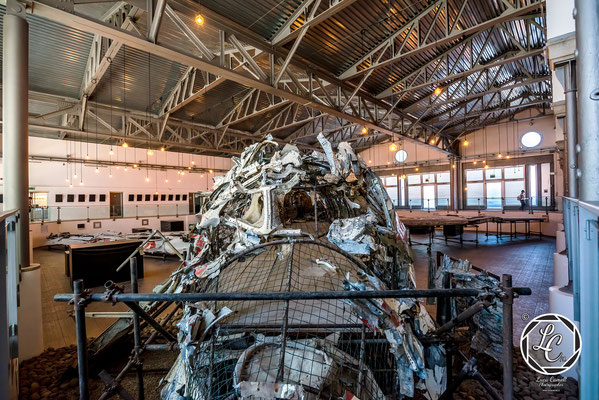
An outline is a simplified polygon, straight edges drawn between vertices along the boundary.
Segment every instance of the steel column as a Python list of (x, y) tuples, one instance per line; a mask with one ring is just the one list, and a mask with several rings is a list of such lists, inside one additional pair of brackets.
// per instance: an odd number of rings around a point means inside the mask
[(508, 274), (502, 274), (502, 289), (505, 293), (505, 297), (502, 298), (503, 308), (503, 378), (503, 400), (511, 400), (514, 398), (513, 393), (513, 309), (514, 289), (512, 286), (512, 276)]
[(24, 5), (14, 0), (7, 0), (6, 11), (3, 21), (3, 85), (2, 89), (3, 103), (3, 131), (2, 140), (4, 191), (4, 210), (19, 209), (21, 217), (19, 227), (19, 255), (20, 265), (26, 267), (30, 265), (29, 246), (29, 225), (28, 216), (29, 212), (28, 193), (28, 51), (29, 38), (28, 24), (25, 18), (25, 9)]
[(89, 399), (88, 377), (87, 350), (87, 339), (85, 319), (85, 313), (86, 301), (83, 280), (77, 280), (73, 282), (74, 292), (73, 301), (76, 329), (77, 351), (78, 376), (80, 400), (85, 400)]
[(564, 65), (565, 85), (566, 119), (567, 143), (568, 181), (568, 193), (569, 197), (578, 198), (578, 188), (577, 175), (578, 159), (576, 146), (578, 142), (578, 127), (577, 104), (576, 71), (576, 65), (574, 61), (569, 61)]
[(599, 62), (599, 43), (597, 39), (599, 35), (599, 1), (577, 0), (575, 2), (577, 69), (578, 95), (578, 113), (580, 156), (579, 163), (581, 172), (579, 177), (580, 189), (579, 198), (584, 201), (599, 201), (599, 164), (596, 159), (599, 152)]

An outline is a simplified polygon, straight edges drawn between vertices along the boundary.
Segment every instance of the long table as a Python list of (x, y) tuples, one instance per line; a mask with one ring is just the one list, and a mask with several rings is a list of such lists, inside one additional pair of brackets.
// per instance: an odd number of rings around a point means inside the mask
[[(481, 214), (469, 217), (452, 214), (426, 213), (415, 213), (407, 215), (399, 215), (400, 220), (406, 227), (408, 231), (408, 238), (410, 245), (427, 245), (427, 250), (430, 254), (435, 231), (436, 227), (443, 227), (445, 240), (446, 242), (454, 240), (450, 236), (459, 236), (459, 242), (461, 245), (465, 241), (471, 241), (478, 245), (479, 241), (478, 237), (480, 224), (486, 224), (486, 236), (488, 239), (489, 233), (489, 223), (497, 223), (497, 228), (496, 233), (497, 241), (501, 240), (503, 233), (501, 227), (503, 223), (510, 223), (510, 240), (517, 237), (517, 223), (524, 223), (525, 227), (525, 238), (531, 237), (531, 222), (539, 222), (539, 236), (542, 237), (542, 231), (541, 226), (542, 222), (546, 221), (546, 218), (535, 216), (497, 216)], [(468, 226), (474, 226), (476, 230), (475, 240), (467, 240), (463, 238), (463, 229)], [(421, 243), (413, 241), (411, 235), (413, 233), (424, 233), (428, 234), (428, 243)]]

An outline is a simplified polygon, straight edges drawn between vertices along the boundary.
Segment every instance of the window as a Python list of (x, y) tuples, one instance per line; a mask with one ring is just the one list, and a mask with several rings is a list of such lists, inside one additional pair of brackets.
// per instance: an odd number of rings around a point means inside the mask
[(150, 194), (146, 194), (145, 197), (145, 201), (149, 201), (151, 200), (151, 196)]
[(56, 194), (55, 197), (55, 202), (59, 203), (62, 202), (63, 202), (63, 195), (61, 194)]
[(507, 166), (505, 167), (491, 167), (484, 169), (470, 169), (465, 171), (466, 179), (466, 184), (465, 191), (466, 205), (474, 208), (489, 209), (501, 209), (505, 206), (516, 206), (520, 204), (516, 199), (520, 192), (524, 187), (524, 166)]
[(99, 197), (99, 202), (105, 202), (106, 200), (106, 194), (100, 194)]
[(85, 202), (85, 199), (86, 195), (84, 194), (79, 194), (78, 197), (78, 202)]
[(402, 149), (403, 150), (398, 150), (395, 154), (395, 160), (399, 163), (400, 163), (404, 162), (407, 158), (408, 155), (406, 151)]
[(421, 201), (421, 186), (417, 185), (419, 186), (408, 186), (408, 193), (409, 205), (412, 207), (417, 207), (421, 206), (422, 202)]
[(153, 201), (158, 201), (159, 197), (159, 196), (158, 194), (154, 194), (153, 197)]
[(74, 194), (68, 194), (67, 197), (67, 202), (74, 202)]
[(421, 176), (417, 174), (415, 175), (407, 175), (408, 185), (416, 184), (420, 184), (421, 182)]
[(450, 200), (451, 194), (450, 185), (448, 184), (444, 184), (440, 185), (437, 185), (437, 202), (438, 206), (448, 207), (450, 204)]
[(166, 201), (166, 194), (161, 194), (160, 199), (162, 201)]
[(542, 139), (542, 135), (538, 132), (534, 131), (530, 131), (526, 133), (521, 137), (521, 143), (524, 147), (529, 148), (533, 148), (537, 146), (541, 143)]
[(450, 173), (448, 172), (440, 172), (442, 173), (437, 173), (436, 176), (437, 183), (449, 183), (450, 181)]
[(537, 166), (536, 163), (528, 166), (529, 170), (529, 184), (528, 195), (525, 197), (529, 197), (528, 202), (534, 206), (538, 205), (538, 195), (537, 191), (538, 187)]
[(136, 201), (141, 202), (143, 199), (143, 195), (141, 194), (137, 194), (136, 197)]
[(135, 195), (133, 194), (129, 194), (128, 197), (128, 201), (132, 202), (133, 201), (135, 200)]
[(182, 200), (185, 201), (187, 200), (187, 196), (189, 196), (187, 194), (183, 194), (182, 196)]
[(180, 194), (177, 194), (175, 197), (175, 199), (176, 201), (180, 201)]
[(173, 196), (174, 198), (173, 194), (169, 194), (168, 197), (168, 201), (173, 201)]
[(422, 174), (422, 182), (425, 183), (434, 183), (435, 181), (435, 174)]
[(96, 194), (90, 194), (88, 200), (90, 202), (95, 202), (96, 200)]
[(381, 177), (381, 180), (394, 206), (398, 206), (398, 180), (396, 176), (388, 176), (386, 177)]

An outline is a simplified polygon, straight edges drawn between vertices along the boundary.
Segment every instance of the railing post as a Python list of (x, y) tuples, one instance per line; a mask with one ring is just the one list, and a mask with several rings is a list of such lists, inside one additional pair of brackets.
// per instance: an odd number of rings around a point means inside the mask
[(176, 204), (176, 217), (178, 218), (179, 217), (178, 204)]
[(61, 208), (59, 205), (57, 208), (57, 224), (61, 224)]
[(508, 274), (502, 274), (502, 289), (504, 292), (504, 297), (502, 298), (503, 308), (503, 378), (503, 396), (504, 400), (513, 400), (513, 301), (512, 276)]
[(160, 217), (159, 203), (158, 205), (157, 203), (157, 219), (161, 218)]
[[(143, 380), (143, 370), (142, 372), (143, 363), (141, 356), (142, 352), (141, 335), (139, 316), (134, 310), (133, 318), (134, 336), (134, 353), (138, 384), (138, 399), (143, 400), (145, 396)], [(130, 269), (131, 291), (133, 293), (138, 293), (138, 276), (137, 259), (135, 256), (130, 259)]]
[(549, 215), (548, 210), (548, 196), (545, 196), (545, 214), (548, 215)]
[(480, 216), (481, 212), (480, 199), (481, 198), (477, 198), (477, 201), (478, 213)]
[(136, 203), (135, 207), (136, 213), (136, 220), (140, 219), (139, 218), (138, 211), (138, 206)]
[(79, 386), (80, 400), (89, 400), (88, 376), (87, 353), (87, 341), (85, 319), (85, 313), (86, 301), (83, 280), (77, 280), (73, 282), (74, 290), (73, 302), (76, 328), (77, 352), (78, 368)]
[(502, 214), (505, 214), (505, 198), (503, 197), (501, 197), (502, 209)]
[(533, 204), (532, 206), (533, 201), (533, 197), (531, 196), (529, 200), (530, 200), (529, 203), (529, 214), (533, 214)]
[(89, 211), (89, 206), (86, 207), (87, 217), (87, 221), (89, 224), (90, 220)]

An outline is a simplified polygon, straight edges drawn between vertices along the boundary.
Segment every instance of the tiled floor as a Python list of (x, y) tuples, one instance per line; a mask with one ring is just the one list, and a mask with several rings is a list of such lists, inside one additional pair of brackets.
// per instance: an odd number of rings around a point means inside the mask
[[(432, 256), (436, 258), (436, 252), (440, 251), (455, 258), (470, 260), (474, 265), (499, 275), (504, 274), (511, 274), (513, 278), (513, 286), (531, 287), (532, 291), (532, 296), (525, 296), (515, 299), (514, 306), (514, 343), (519, 345), (520, 334), (528, 321), (523, 321), (522, 314), (528, 314), (530, 318), (548, 312), (549, 287), (553, 285), (553, 254), (555, 250), (555, 239), (550, 237), (525, 239), (521, 237), (510, 241), (509, 237), (502, 240), (498, 243), (495, 237), (490, 237), (487, 241), (484, 234), (480, 235), (478, 248), (472, 243), (465, 244), (461, 247), (459, 243), (450, 243), (446, 245), (442, 237), (442, 232), (437, 231), (432, 250)], [(413, 246), (417, 283), (420, 288), (426, 288), (428, 276), (428, 257), (425, 246)], [(417, 241), (426, 242), (427, 238), (423, 236), (413, 236)], [(474, 239), (474, 234), (466, 233), (464, 239)]]
[[(53, 301), (54, 295), (58, 293), (72, 293), (69, 279), (64, 273), (64, 252), (60, 250), (48, 250), (44, 248), (34, 249), (34, 262), (41, 264), (42, 296), (42, 311), (44, 342), (44, 347), (60, 347), (76, 343), (74, 318), (69, 314), (74, 309), (65, 303), (58, 303)], [(155, 286), (166, 278), (179, 264), (178, 260), (172, 259), (166, 260), (144, 257), (144, 279), (140, 280), (140, 292), (151, 291)], [(112, 323), (115, 319), (101, 318), (87, 318), (85, 323), (89, 337), (94, 337), (98, 335)], [(87, 306), (86, 311), (127, 311), (127, 307), (122, 304), (115, 305), (100, 303), (93, 303)], [(93, 292), (102, 292), (104, 288), (96, 288)]]
[[(525, 324), (520, 317), (524, 313), (534, 316), (548, 311), (548, 289), (552, 284), (552, 269), (553, 259), (552, 255), (555, 250), (555, 240), (552, 238), (508, 241), (504, 239), (499, 245), (493, 236), (486, 242), (482, 234), (478, 248), (471, 244), (466, 244), (461, 248), (459, 244), (451, 243), (447, 246), (441, 238), (435, 240), (433, 247), (433, 256), (440, 251), (457, 258), (468, 259), (478, 266), (500, 275), (504, 273), (512, 273), (514, 286), (529, 286), (532, 290), (534, 295), (516, 299), (514, 319), (515, 329), (515, 341), (519, 341), (519, 335)], [(52, 300), (55, 293), (72, 293), (68, 279), (64, 274), (64, 252), (56, 250), (36, 249), (34, 253), (34, 261), (41, 264), (42, 278), (42, 298), (44, 341), (45, 347), (59, 347), (75, 343), (75, 332), (74, 319), (68, 314), (73, 308), (64, 303), (57, 303)], [(170, 259), (166, 261), (145, 257), (145, 277), (140, 283), (140, 291), (150, 292), (155, 285), (165, 279), (178, 264), (176, 260)], [(417, 282), (419, 288), (426, 288), (429, 258), (426, 252), (426, 246), (414, 246), (414, 250)], [(114, 320), (104, 318), (87, 318), (87, 328), (89, 336), (97, 336)], [(126, 307), (122, 305), (113, 306), (109, 304), (94, 303), (88, 306), (87, 311), (125, 311)]]

